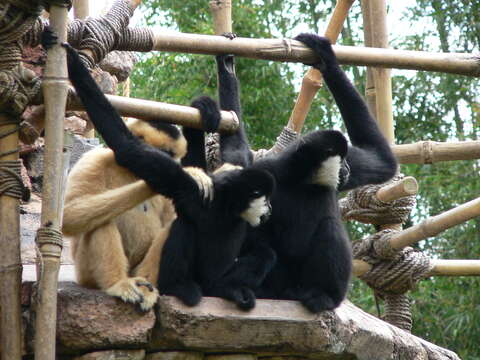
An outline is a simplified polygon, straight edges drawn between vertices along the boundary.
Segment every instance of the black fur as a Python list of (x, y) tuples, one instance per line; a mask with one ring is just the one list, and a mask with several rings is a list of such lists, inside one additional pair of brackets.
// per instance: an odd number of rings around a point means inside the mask
[[(78, 54), (70, 45), (63, 44), (67, 51), (69, 75), (71, 81), (82, 101), (92, 122), (107, 144), (114, 152), (117, 163), (125, 167), (144, 180), (157, 192), (172, 199), (176, 208), (177, 218), (174, 222), (163, 250), (160, 268), (159, 289), (161, 294), (175, 295), (188, 305), (198, 304), (202, 295), (221, 296), (234, 301), (240, 308), (247, 309), (255, 305), (255, 297), (253, 292), (232, 276), (244, 263), (236, 260), (246, 235), (246, 222), (239, 215), (248, 208), (252, 200), (262, 196), (269, 197), (274, 187), (274, 179), (267, 171), (254, 169), (236, 170), (213, 175), (214, 197), (210, 203), (205, 203), (196, 183), (183, 168), (164, 152), (141, 141), (130, 133), (120, 117), (100, 90), (82, 63)], [(202, 99), (198, 107), (204, 116), (204, 105), (211, 110), (211, 103)], [(198, 158), (194, 161), (205, 161), (199, 158), (205, 156), (203, 147), (198, 153)], [(217, 121), (220, 115), (215, 114)]]
[[(251, 243), (263, 243), (273, 249), (277, 256), (277, 263), (256, 291), (257, 297), (299, 300), (312, 312), (335, 309), (346, 296), (352, 265), (351, 251), (348, 237), (340, 219), (336, 191), (352, 189), (361, 185), (386, 182), (395, 174), (397, 164), (388, 144), (380, 132), (376, 123), (369, 113), (363, 100), (340, 68), (328, 40), (315, 35), (301, 34), (296, 39), (303, 42), (314, 50), (321, 61), (314, 65), (320, 70), (339, 107), (352, 143), (348, 148), (345, 138), (337, 131), (317, 131), (303, 137), (276, 156), (260, 160), (253, 164), (249, 160), (250, 149), (242, 126), (240, 134), (222, 135), (223, 159), (240, 165), (251, 164), (248, 168), (265, 169), (272, 173), (277, 182), (276, 190), (272, 196), (272, 214), (269, 220), (259, 227), (249, 231), (248, 240), (242, 252), (252, 254)], [(240, 100), (238, 94), (238, 85), (233, 71), (229, 70), (227, 61), (232, 61), (230, 56), (217, 56), (221, 108), (226, 104), (240, 116)], [(311, 183), (311, 176), (324, 162), (327, 158), (336, 154), (340, 155), (343, 159), (340, 171), (340, 182), (337, 188)]]

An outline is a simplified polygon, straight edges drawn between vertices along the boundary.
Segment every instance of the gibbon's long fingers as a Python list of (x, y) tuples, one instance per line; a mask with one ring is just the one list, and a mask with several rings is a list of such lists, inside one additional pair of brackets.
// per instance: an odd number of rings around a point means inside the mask
[(136, 282), (136, 285), (139, 286), (143, 286), (147, 287), (150, 291), (154, 291), (154, 288), (152, 284), (147, 281), (144, 281), (140, 280)]
[(125, 302), (136, 304), (136, 303), (140, 303), (144, 301), (144, 297), (143, 293), (140, 288), (136, 286), (136, 281), (140, 278), (127, 278), (119, 281), (109, 288), (104, 291), (111, 296), (118, 297)]
[(185, 167), (184, 169), (193, 179), (196, 182), (199, 189), (203, 196), (203, 200), (206, 202), (210, 202), (213, 200), (214, 194), (213, 186), (213, 182), (210, 176), (205, 173), (202, 169), (195, 167)]

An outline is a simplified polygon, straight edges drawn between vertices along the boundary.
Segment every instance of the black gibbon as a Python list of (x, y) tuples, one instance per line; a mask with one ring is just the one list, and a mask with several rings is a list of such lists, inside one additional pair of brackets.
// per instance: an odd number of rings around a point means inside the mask
[[(163, 245), (168, 235), (170, 226), (176, 216), (172, 201), (157, 194), (142, 180), (116, 163), (113, 151), (105, 148), (96, 148), (83, 155), (73, 168), (68, 176), (63, 217), (63, 232), (71, 241), (77, 281), (82, 286), (100, 289), (127, 302), (137, 304), (143, 312), (149, 310), (157, 302), (158, 292), (152, 285), (157, 283), (160, 258)], [(159, 124), (130, 119), (127, 126), (135, 136), (171, 155), (174, 160), (179, 162), (187, 152), (186, 140), (176, 127), (168, 124)], [(99, 90), (93, 87), (87, 70), (88, 78), (80, 79), (82, 88), (90, 97), (89, 107), (94, 109), (96, 116), (102, 118), (101, 108), (94, 103)], [(196, 179), (200, 188), (207, 190), (211, 187), (211, 179), (198, 168), (190, 167), (184, 169)], [(206, 128), (212, 128), (218, 124), (218, 117), (212, 117), (203, 107), (202, 101), (198, 101), (192, 105), (200, 109)], [(57, 42), (56, 35), (47, 29), (42, 36), (42, 43), (46, 49)]]
[[(257, 297), (264, 298), (299, 300), (312, 312), (335, 309), (346, 296), (352, 265), (351, 251), (348, 236), (341, 222), (337, 198), (338, 191), (347, 190), (363, 185), (385, 182), (394, 176), (397, 166), (395, 158), (363, 100), (339, 66), (329, 41), (314, 34), (300, 34), (297, 38), (315, 51), (321, 62), (313, 65), (321, 71), (325, 82), (332, 93), (343, 117), (352, 145), (348, 146), (344, 136), (335, 131), (316, 131), (304, 136), (277, 155), (251, 163), (250, 150), (245, 134), (221, 135), (222, 160), (250, 168), (265, 169), (272, 173), (278, 183), (272, 197), (272, 214), (268, 221), (260, 226), (249, 230), (248, 238), (242, 251), (242, 256), (255, 256), (255, 244), (266, 243), (276, 252), (277, 260), (272, 270), (255, 290)], [(237, 80), (233, 70), (233, 58), (230, 54), (217, 57), (221, 109), (236, 111), (240, 119), (240, 103)]]
[[(236, 260), (246, 235), (247, 222), (252, 226), (256, 226), (268, 216), (271, 210), (269, 199), (274, 187), (274, 179), (267, 171), (255, 169), (241, 169), (231, 166), (227, 166), (211, 175), (214, 196), (207, 202), (192, 175), (187, 172), (163, 150), (142, 141), (130, 132), (114, 109), (99, 89), (82, 63), (77, 52), (65, 43), (70, 79), (82, 101), (94, 126), (114, 153), (116, 163), (124, 167), (143, 180), (156, 192), (172, 199), (177, 216), (170, 228), (161, 255), (158, 285), (160, 293), (177, 296), (187, 305), (196, 305), (200, 300), (202, 295), (219, 296), (233, 301), (241, 308), (251, 308), (254, 303), (253, 291), (236, 282), (237, 269), (244, 265)], [(186, 154), (186, 164), (205, 167), (205, 146), (203, 132), (191, 129), (186, 132), (187, 140), (199, 148), (194, 149), (189, 145), (192, 154)]]

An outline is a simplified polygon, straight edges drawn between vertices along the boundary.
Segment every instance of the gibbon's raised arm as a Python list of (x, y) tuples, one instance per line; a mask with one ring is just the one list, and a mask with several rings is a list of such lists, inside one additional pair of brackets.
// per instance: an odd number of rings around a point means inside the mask
[(376, 122), (371, 115), (365, 102), (340, 67), (328, 39), (312, 34), (301, 34), (294, 39), (302, 42), (313, 50), (322, 59), (321, 63), (312, 65), (320, 70), (327, 85), (335, 100), (343, 118), (350, 139), (353, 146), (349, 148), (346, 160), (350, 169), (350, 175), (348, 181), (340, 185), (339, 191), (348, 190), (364, 185), (385, 182), (394, 176), (397, 168), (397, 162), (388, 143), (382, 134)]
[(191, 106), (199, 110), (200, 112), (203, 126), (203, 130), (196, 129), (185, 127), (183, 127), (182, 131), (187, 142), (187, 154), (182, 160), (182, 166), (192, 166), (207, 170), (207, 165), (205, 149), (205, 137), (204, 132), (210, 133), (216, 131), (220, 122), (221, 117), (219, 109), (217, 104), (214, 100), (207, 96), (201, 96), (192, 101)]
[(218, 90), (221, 110), (229, 110), (235, 112), (239, 120), (239, 128), (234, 134), (220, 134), (220, 152), (222, 157), (222, 161), (228, 163), (245, 167), (249, 165), (253, 162), (253, 157), (251, 153), (242, 118), (242, 114), (240, 101), (239, 86), (235, 73), (234, 55), (218, 55), (216, 57), (218, 80)]
[(176, 206), (185, 207), (193, 211), (197, 210), (194, 205), (201, 203), (200, 194), (196, 182), (182, 169), (181, 165), (175, 162), (170, 156), (148, 144), (142, 142), (130, 132), (119, 115), (101, 91), (82, 62), (76, 50), (67, 44), (63, 44), (67, 51), (67, 58), (69, 77), (89, 116), (96, 129), (115, 154), (115, 158), (118, 164), (126, 168), (143, 180), (155, 191), (173, 200)]

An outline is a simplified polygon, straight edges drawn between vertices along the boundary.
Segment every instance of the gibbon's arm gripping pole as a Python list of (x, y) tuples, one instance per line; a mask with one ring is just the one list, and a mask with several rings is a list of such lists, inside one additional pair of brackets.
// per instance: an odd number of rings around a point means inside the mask
[[(105, 94), (108, 100), (121, 116), (138, 118), (145, 120), (155, 120), (172, 123), (193, 128), (202, 129), (202, 124), (199, 110), (192, 107), (152, 101)], [(238, 120), (235, 112), (225, 111), (221, 111), (221, 119), (218, 130), (220, 132), (235, 132), (238, 128)], [(71, 96), (67, 106), (68, 110), (83, 110), (84, 108), (80, 100), (77, 96)]]
[[(315, 54), (308, 48), (300, 42), (289, 39), (263, 39), (237, 38), (231, 40), (221, 36), (184, 33), (173, 33), (155, 32), (153, 50), (212, 55), (228, 53), (249, 58), (286, 62), (299, 62), (308, 64), (316, 61)], [(338, 60), (341, 64), (356, 65), (418, 70), (441, 72), (480, 77), (480, 54), (452, 53), (431, 53), (418, 51), (400, 50), (333, 45), (333, 48)]]
[[(301, 88), (287, 125), (291, 129), (300, 134), (314, 98), (322, 85), (322, 77), (320, 71), (312, 67), (306, 73), (303, 78)], [(351, 7), (355, 0), (337, 0), (335, 8), (326, 29), (325, 35), (334, 45), (341, 31), (345, 20)]]
[(66, 40), (67, 33), (68, 11), (67, 5), (61, 6), (59, 2), (50, 1), (50, 25), (58, 36), (60, 42), (48, 50), (43, 83), (46, 116), (45, 137), (45, 160), (43, 184), (41, 222), (36, 241), (40, 251), (37, 260), (40, 275), (39, 277), (35, 329), (35, 360), (55, 360), (57, 305), (57, 288), (62, 242), (61, 226), (63, 201), (62, 197), (63, 175), (63, 149), (64, 133), (63, 126), (68, 87), (68, 79), (65, 49), (59, 45)]

